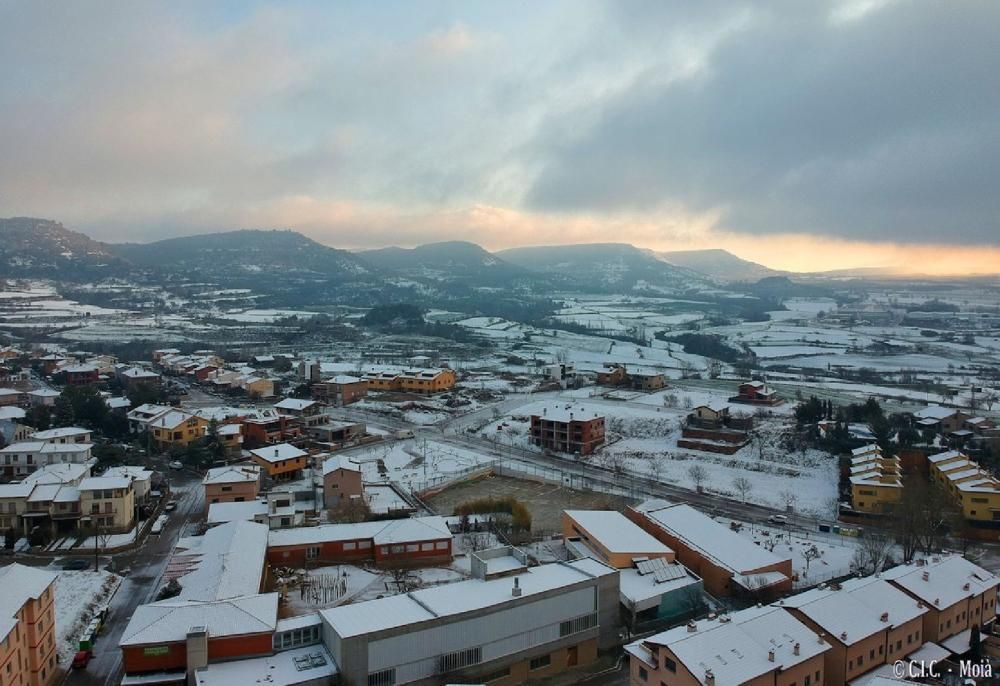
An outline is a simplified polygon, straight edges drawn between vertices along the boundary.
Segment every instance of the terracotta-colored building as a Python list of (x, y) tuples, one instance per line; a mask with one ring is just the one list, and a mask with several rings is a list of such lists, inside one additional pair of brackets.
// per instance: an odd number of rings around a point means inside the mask
[(626, 646), (630, 659), (630, 686), (771, 686), (819, 686), (832, 683), (827, 677), (824, 659), (831, 646), (789, 613), (774, 607), (755, 607), (690, 623), (654, 635)]
[(825, 653), (825, 685), (841, 686), (883, 665), (895, 662), (916, 651), (926, 639), (922, 631), (923, 617), (927, 611), (919, 603), (884, 580), (877, 577), (864, 577), (794, 595), (777, 602), (818, 634), (822, 633), (832, 649)]
[(74, 365), (66, 367), (62, 370), (65, 375), (65, 382), (67, 386), (80, 386), (93, 385), (99, 383), (99, 371), (96, 366), (88, 365)]
[(270, 531), (268, 546), (268, 560), (272, 565), (303, 566), (308, 562), (325, 563), (347, 563), (369, 560), (380, 566), (416, 566), (452, 560), (452, 535), (443, 517), (432, 516), (384, 521), (326, 525)]
[(357, 463), (352, 462), (345, 456), (332, 456), (323, 463), (323, 486), (324, 508), (332, 509), (341, 505), (345, 499), (364, 498), (364, 489), (361, 468)]
[(762, 381), (750, 381), (739, 384), (737, 395), (729, 398), (729, 402), (771, 406), (780, 404), (784, 401), (778, 393)]
[(948, 648), (968, 647), (971, 626), (982, 628), (993, 623), (997, 613), (997, 588), (1000, 578), (960, 556), (953, 555), (925, 560), (898, 566), (883, 573), (888, 582), (921, 603), (927, 610), (923, 617), (923, 640), (938, 642)]
[(368, 374), (364, 377), (369, 390), (402, 392), (422, 394), (434, 394), (447, 391), (454, 387), (457, 379), (455, 371), (447, 368), (431, 370), (415, 369), (401, 372), (377, 372)]
[(544, 407), (541, 414), (532, 415), (530, 421), (530, 439), (532, 443), (553, 451), (588, 455), (593, 453), (605, 443), (605, 424), (604, 417), (586, 413), (580, 408), (553, 405)]
[(209, 469), (203, 480), (205, 508), (206, 512), (211, 504), (229, 502), (248, 502), (256, 500), (259, 494), (261, 469), (258, 465), (243, 464)]
[(314, 398), (328, 403), (334, 406), (345, 406), (364, 398), (368, 390), (368, 382), (361, 378), (345, 375), (340, 375), (314, 383), (311, 387), (311, 392)]
[(756, 598), (771, 596), (790, 591), (792, 587), (792, 563), (790, 558), (778, 556), (686, 504), (672, 504), (658, 500), (651, 500), (637, 506), (628, 508), (625, 513), (628, 518), (676, 553), (677, 560), (703, 580), (705, 591), (717, 597), (737, 596), (741, 595)]
[(0, 569), (0, 587), (4, 588), (0, 596), (0, 683), (4, 686), (44, 686), (53, 682), (58, 671), (55, 638), (54, 585), (56, 575), (43, 570), (15, 563)]

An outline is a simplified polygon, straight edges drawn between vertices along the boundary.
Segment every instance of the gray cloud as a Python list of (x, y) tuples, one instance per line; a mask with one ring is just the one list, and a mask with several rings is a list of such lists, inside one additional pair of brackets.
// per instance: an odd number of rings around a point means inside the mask
[[(535, 140), (542, 170), (527, 195), (528, 205), (548, 210), (605, 212), (651, 210), (671, 200), (695, 210), (723, 209), (726, 229), (750, 232), (806, 232), (855, 238), (924, 241), (996, 242), (1000, 195), (995, 190), (1000, 171), (1000, 50), (996, 50), (996, 28), (1000, 23), (1000, 4), (987, 2), (901, 3), (879, 8), (854, 21), (831, 22), (832, 7), (823, 3), (791, 3), (770, 11), (749, 7), (743, 25), (720, 39), (702, 68), (689, 78), (663, 83), (654, 65), (629, 88), (581, 115), (595, 123), (578, 129), (570, 115), (551, 122)], [(617, 17), (624, 22), (643, 20), (640, 14)]]

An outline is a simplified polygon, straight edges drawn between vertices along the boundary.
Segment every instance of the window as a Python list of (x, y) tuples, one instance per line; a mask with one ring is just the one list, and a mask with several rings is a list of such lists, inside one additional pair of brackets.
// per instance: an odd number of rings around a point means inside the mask
[(875, 650), (873, 649), (871, 649), (870, 654), (870, 656), (869, 656), (871, 660), (874, 660), (875, 656)]
[(395, 682), (395, 669), (393, 668), (388, 669), (373, 673), (368, 675), (367, 686), (394, 686)]
[(440, 541), (436, 542), (435, 547), (438, 550), (447, 550), (450, 544), (446, 541)]
[(273, 648), (277, 651), (284, 650), (319, 643), (321, 639), (321, 629), (320, 625), (314, 625), (290, 630), (274, 634), (273, 641)]
[(434, 547), (434, 543), (422, 543), (420, 546), (420, 550), (423, 552), (433, 551)]
[(222, 492), (228, 492), (232, 491), (232, 487), (230, 486), (222, 486), (221, 489)]
[(417, 552), (419, 549), (419, 545), (417, 544), (407, 544), (406, 547), (406, 552)]
[(811, 686), (811, 675), (806, 674), (804, 678), (804, 683), (803, 681), (804, 686)]
[(532, 659), (529, 664), (529, 670), (537, 670), (541, 669), (550, 665), (551, 661), (550, 655), (544, 655)]
[(677, 666), (675, 661), (669, 658), (664, 658), (664, 667), (669, 671), (675, 673), (677, 669)]
[(560, 623), (560, 637), (571, 635), (597, 626), (597, 613), (593, 613)]
[(485, 683), (488, 683), (494, 681), (510, 676), (510, 668), (508, 667), (490, 673), (484, 676), (481, 680)]
[(343, 545), (343, 550), (346, 551), (352, 551), (357, 549), (357, 543), (353, 542), (345, 542)]
[(639, 676), (642, 681), (647, 681), (648, 679), (648, 673), (646, 669), (640, 666), (638, 670)]
[(314, 560), (318, 558), (320, 553), (320, 546), (309, 546), (306, 551), (306, 559), (310, 560)]
[(444, 673), (480, 663), (482, 660), (482, 651), (481, 647), (476, 647), (440, 655), (438, 658), (438, 669), (439, 673)]
[(403, 553), (405, 549), (405, 545), (392, 545), (390, 547), (392, 554), (398, 554)]
[(362, 550), (366, 549), (370, 549), (372, 545), (370, 541), (362, 541), (358, 542), (358, 548)]

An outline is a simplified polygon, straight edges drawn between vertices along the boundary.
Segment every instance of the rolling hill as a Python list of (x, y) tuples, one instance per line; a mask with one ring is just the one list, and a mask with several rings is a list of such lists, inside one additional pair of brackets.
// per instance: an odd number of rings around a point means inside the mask
[(697, 250), (661, 252), (656, 253), (657, 257), (673, 265), (693, 270), (723, 282), (754, 282), (767, 277), (786, 274), (757, 263), (743, 259), (723, 249)]

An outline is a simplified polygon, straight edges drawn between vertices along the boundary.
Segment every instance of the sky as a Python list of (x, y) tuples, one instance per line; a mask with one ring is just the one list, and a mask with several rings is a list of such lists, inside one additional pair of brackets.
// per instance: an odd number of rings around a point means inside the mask
[(996, 0), (933, 2), (894, 0), (700, 0), (564, 0), (489, 2), (64, 2), (0, 0), (0, 216), (47, 217), (106, 241), (138, 241), (240, 228), (291, 228), (334, 247), (354, 249), (468, 239), (489, 249), (584, 242), (626, 242), (656, 250), (722, 248), (775, 268), (803, 271), (875, 266), (930, 274), (1000, 272), (1000, 51), (995, 47), (1000, 5)]

